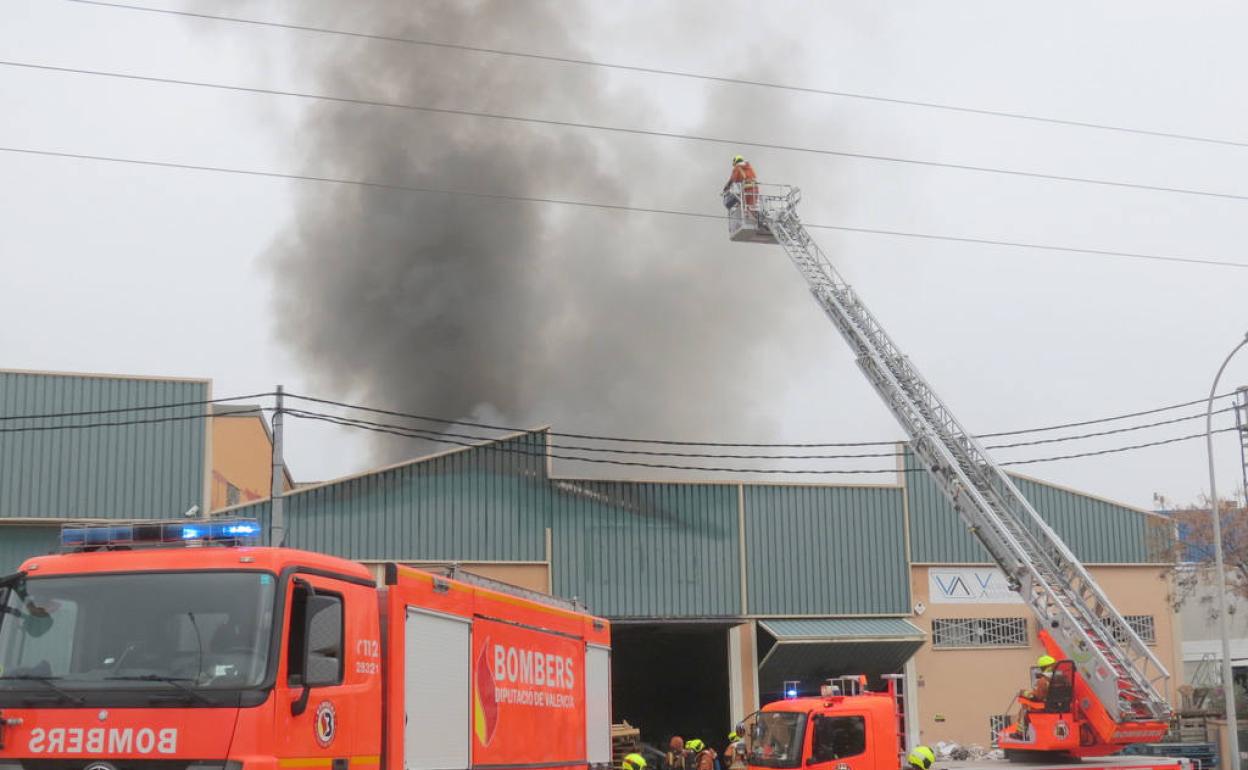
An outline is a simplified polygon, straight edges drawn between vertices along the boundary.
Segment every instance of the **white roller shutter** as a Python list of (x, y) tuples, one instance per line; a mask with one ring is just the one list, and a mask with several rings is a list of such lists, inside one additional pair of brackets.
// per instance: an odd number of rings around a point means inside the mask
[(470, 766), (471, 730), (471, 666), (470, 621), (409, 608), (406, 615), (404, 698), (405, 718), (404, 741), (404, 767), (408, 770), (462, 770)]
[(612, 761), (610, 697), (610, 649), (591, 645), (586, 650), (585, 698), (587, 762), (592, 766), (599, 764), (610, 765)]

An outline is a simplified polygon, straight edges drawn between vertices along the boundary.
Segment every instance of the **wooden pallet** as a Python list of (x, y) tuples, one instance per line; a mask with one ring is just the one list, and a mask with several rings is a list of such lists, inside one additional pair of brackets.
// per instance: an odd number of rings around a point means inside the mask
[(627, 754), (637, 751), (640, 745), (640, 730), (632, 726), (626, 721), (620, 724), (613, 724), (611, 729), (612, 745), (612, 755), (613, 765), (618, 768), (622, 766), (623, 759)]

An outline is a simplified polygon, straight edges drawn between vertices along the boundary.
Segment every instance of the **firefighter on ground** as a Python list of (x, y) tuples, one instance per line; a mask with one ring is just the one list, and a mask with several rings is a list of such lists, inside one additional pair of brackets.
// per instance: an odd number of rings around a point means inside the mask
[(689, 766), (689, 770), (716, 770), (717, 753), (700, 739), (694, 738), (685, 742), (685, 747), (692, 755)]
[(743, 199), (742, 203), (747, 211), (756, 211), (758, 199), (758, 186), (756, 174), (750, 163), (739, 154), (733, 157), (733, 165), (730, 178), (723, 188), (726, 193), (735, 184), (741, 185)]
[(635, 752), (626, 755), (622, 761), (622, 770), (645, 770), (647, 764), (643, 755)]
[(746, 758), (746, 745), (741, 735), (744, 731), (744, 727), (739, 725), (737, 729), (728, 734), (728, 743), (724, 753), (727, 770), (745, 770), (748, 765)]
[(663, 770), (687, 770), (687, 766), (688, 752), (686, 751), (685, 742), (681, 736), (677, 735), (671, 738), (669, 742), (669, 748), (665, 755), (663, 762)]
[(907, 770), (930, 770), (935, 761), (935, 755), (931, 748), (921, 745), (914, 748), (907, 756)]

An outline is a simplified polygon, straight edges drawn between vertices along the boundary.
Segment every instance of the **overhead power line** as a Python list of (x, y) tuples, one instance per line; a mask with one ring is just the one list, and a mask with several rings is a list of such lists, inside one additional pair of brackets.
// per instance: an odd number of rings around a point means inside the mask
[[(763, 443), (755, 443), (642, 438), (553, 431), (545, 431), (549, 436), (568, 439), (630, 444), (645, 444), (663, 446), (780, 449), (811, 449), (894, 446), (898, 441)], [(527, 432), (528, 428), (441, 417), (381, 408), (293, 393), (285, 393), (286, 398), (374, 414), (442, 425), (454, 425), (506, 433)], [(1138, 411), (1101, 418), (1033, 428), (975, 435), (979, 439), (1012, 436), (1086, 426), (1172, 411), (1205, 402), (1201, 399), (1147, 410)], [(1086, 438), (1154, 427), (1195, 419), (1204, 418), (1203, 413), (1175, 419), (1151, 423), (1126, 429), (1118, 429), (1034, 442), (1038, 444)], [(1001, 449), (1027, 445), (1032, 442), (988, 446), (987, 449)], [(1214, 396), (1216, 401), (1236, 395), (1233, 391)], [(1216, 410), (1215, 414), (1232, 411), (1234, 407)]]
[(2, 66), (201, 88), (366, 106), (512, 122), (717, 144), (739, 148), (744, 147), (898, 164), (1071, 183), (1115, 187), (1138, 190), (1248, 201), (1248, 195), (1131, 182), (1091, 177), (1083, 177), (960, 163), (771, 143), (684, 133), (496, 113), (318, 94), (305, 92), (230, 85), (210, 82), (128, 74), (109, 71), (55, 66), (3, 60)]
[[(903, 457), (906, 453), (895, 451), (881, 452), (817, 454), (748, 454), (717, 452), (693, 452), (645, 449), (626, 449), (578, 444), (547, 443), (548, 448), (560, 451), (586, 452), (600, 454), (698, 459), (769, 460), (816, 460)], [(1057, 443), (1122, 433), (1169, 424), (1206, 416), (1202, 414), (1143, 425), (1078, 435), (1001, 445), (989, 445), (985, 449), (994, 450)], [(471, 435), (442, 429), (410, 427), (355, 418), (341, 417), (365, 427), (407, 429), (421, 433), (476, 442), (498, 440), (496, 436)], [(340, 417), (332, 414), (287, 408), (282, 412), (297, 416)], [(1235, 406), (1213, 412), (1220, 415), (1234, 410)], [(1142, 447), (1169, 442), (1163, 441), (1136, 445)], [(895, 447), (898, 442), (882, 442)], [(551, 437), (557, 435), (549, 431), (544, 432)], [(1187, 436), (1177, 440), (1185, 440), (1192, 436)]]
[(0, 415), (0, 421), (5, 421), (35, 419), (49, 419), (99, 415), (179, 408), (217, 404), (234, 401), (256, 399), (274, 396), (275, 392), (265, 392), (252, 394), (204, 400), (149, 404), (135, 406), (105, 409), (52, 413)]
[(436, 41), (415, 38), (348, 31), (324, 27), (267, 21), (229, 16), (140, 6), (100, 0), (69, 0), (81, 4), (202, 19), (215, 21), (426, 47), (623, 71), (809, 94), (829, 96), (984, 116), (1139, 135), (1236, 147), (1248, 147), (1248, 142), (1181, 133), (991, 109), (849, 91), (800, 86), (775, 82), (700, 73), (681, 70), (606, 62), (590, 59)]
[[(784, 460), (814, 460), (900, 457), (905, 453), (894, 451), (882, 452), (817, 454), (756, 454), (688, 452), (664, 450), (626, 449), (572, 444), (548, 443), (548, 447), (555, 450), (617, 455), (707, 459)], [(465, 434), (441, 429), (428, 429), (398, 425), (297, 409), (285, 408), (282, 413), (296, 416), (319, 417), (339, 417), (361, 427), (370, 427), (404, 429), (425, 434), (476, 442), (497, 440), (498, 437)], [(894, 447), (897, 442), (883, 442)], [(545, 430), (546, 435), (554, 435)]]
[[(0, 146), (0, 152), (34, 156), (142, 166), (187, 171), (196, 171), (254, 177), (362, 187), (372, 189), (478, 199), (558, 205), (621, 212), (665, 215), (700, 219), (723, 220), (723, 215), (675, 209), (634, 206), (566, 199), (447, 189), (323, 176), (174, 162), (36, 149), (27, 147)], [(931, 240), (1083, 254), (1247, 269), (1248, 264), (1224, 259), (1162, 255), (934, 234), (883, 229), (823, 224), (805, 224), (808, 228)]]
[[(67, 424), (41, 425), (14, 427), (0, 427), (0, 434), (10, 434), (33, 433), (113, 427), (123, 427), (159, 424), (192, 420), (201, 420), (224, 416), (237, 416), (215, 414), (208, 412), (194, 414), (137, 419)], [(270, 407), (256, 407), (252, 411), (259, 412), (274, 411)]]
[[(925, 473), (925, 469), (919, 468), (817, 469), (725, 467), (721, 466), (701, 466), (617, 459), (545, 452), (530, 451), (520, 447), (506, 446), (497, 439), (466, 440), (441, 432), (360, 420), (325, 413), (291, 410), (289, 414), (296, 419), (311, 420), (401, 437), (451, 445), (561, 460), (620, 466), (722, 473), (778, 475), (831, 475)], [(1180, 437), (1101, 450), (1001, 463), (1008, 466), (1040, 463), (1120, 453), (1186, 441), (1206, 436), (1203, 431)], [(1222, 433), (1239, 430), (1236, 425), (1212, 431)]]

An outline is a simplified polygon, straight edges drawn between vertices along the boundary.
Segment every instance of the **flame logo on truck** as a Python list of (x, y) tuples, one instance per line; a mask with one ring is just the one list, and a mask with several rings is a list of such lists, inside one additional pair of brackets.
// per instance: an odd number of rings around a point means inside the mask
[(491, 647), (487, 638), (476, 661), (474, 670), (473, 707), (473, 727), (476, 738), (482, 746), (489, 746), (497, 730), (499, 711), (495, 688), (495, 681), (488, 653)]

